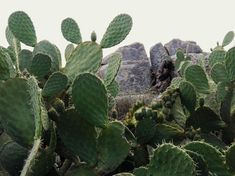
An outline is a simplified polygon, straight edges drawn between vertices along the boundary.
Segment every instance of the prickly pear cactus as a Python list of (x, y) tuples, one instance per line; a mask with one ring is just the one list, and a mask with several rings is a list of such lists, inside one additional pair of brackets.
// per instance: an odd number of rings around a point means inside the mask
[[(170, 60), (166, 60), (162, 66), (162, 73), (159, 79), (165, 81), (164, 69), (168, 66), (172, 69), (170, 73), (171, 79), (167, 81), (167, 86), (173, 78), (170, 88), (160, 90), (161, 94), (153, 98), (153, 102), (146, 104), (139, 102), (130, 110), (124, 119), (116, 120), (115, 98), (118, 94), (119, 88), (116, 78), (121, 62), (121, 54), (115, 53), (109, 61), (108, 68), (103, 80), (96, 75), (101, 65), (103, 54), (103, 49), (116, 45), (126, 38), (132, 27), (132, 18), (126, 14), (120, 14), (112, 20), (102, 38), (100, 43), (97, 42), (97, 34), (92, 31), (90, 41), (83, 42), (79, 26), (71, 17), (62, 21), (61, 28), (62, 34), (69, 43), (65, 50), (66, 67), (61, 65), (62, 57), (60, 51), (56, 45), (47, 40), (37, 41), (36, 33), (30, 17), (24, 12), (20, 11), (13, 13), (9, 18), (5, 34), (10, 47), (0, 47), (0, 168), (11, 175), (30, 176), (47, 176), (51, 175), (70, 176), (80, 175), (89, 176), (101, 175), (106, 176), (114, 175), (119, 176), (190, 175), (212, 175), (225, 176), (234, 174), (234, 141), (235, 137), (234, 88), (234, 47), (227, 51), (223, 49), (234, 39), (234, 32), (227, 33), (222, 43), (213, 50), (209, 58), (209, 73), (203, 61), (196, 65), (181, 50), (177, 50), (177, 59), (175, 64)], [(32, 47), (24, 49), (22, 43)], [(176, 70), (179, 77), (173, 79)]]
[(101, 47), (104, 48), (108, 48), (118, 44), (126, 38), (126, 37), (129, 33), (132, 27), (132, 20), (130, 16), (126, 14), (121, 14), (117, 16), (116, 16), (109, 25), (101, 41)]
[(194, 162), (190, 156), (183, 150), (171, 144), (162, 144), (154, 151), (154, 155), (151, 159), (149, 166), (149, 171), (150, 175), (157, 176), (171, 176), (173, 175), (192, 176), (196, 175), (196, 170)]
[(11, 14), (8, 20), (8, 25), (10, 30), (17, 39), (21, 42), (27, 45), (32, 46), (36, 46), (34, 45), (38, 42), (37, 41), (35, 30), (32, 22), (30, 18), (25, 12), (21, 11), (18, 11)]

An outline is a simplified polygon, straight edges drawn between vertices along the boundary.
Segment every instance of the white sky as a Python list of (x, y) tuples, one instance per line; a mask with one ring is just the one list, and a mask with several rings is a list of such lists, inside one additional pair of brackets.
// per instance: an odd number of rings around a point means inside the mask
[(83, 41), (90, 40), (90, 34), (94, 29), (97, 34), (97, 41), (99, 42), (105, 31), (110, 21), (119, 13), (127, 13), (132, 16), (134, 24), (131, 32), (124, 42), (113, 48), (104, 51), (105, 55), (116, 49), (118, 47), (136, 42), (140, 42), (144, 44), (148, 53), (151, 46), (159, 42), (165, 43), (174, 38), (179, 38), (183, 40), (193, 40), (197, 42), (204, 51), (209, 51), (210, 48), (215, 46), (217, 41), (221, 41), (226, 32), (230, 30), (235, 30), (235, 0), (144, 0), (58, 0), (2, 0), (0, 7), (0, 45), (7, 46), (5, 35), (5, 29), (9, 15), (13, 12), (19, 10), (25, 11), (31, 18), (34, 23), (36, 30), (38, 41), (46, 39), (57, 45), (63, 54), (65, 46), (69, 43), (63, 37), (60, 30), (61, 21), (67, 17), (71, 17), (75, 19), (80, 27), (83, 39)]

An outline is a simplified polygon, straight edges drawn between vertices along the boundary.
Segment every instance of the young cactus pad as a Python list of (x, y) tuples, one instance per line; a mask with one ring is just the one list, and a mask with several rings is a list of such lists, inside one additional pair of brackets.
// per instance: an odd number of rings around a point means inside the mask
[(65, 39), (73, 43), (77, 44), (81, 43), (82, 40), (79, 27), (75, 20), (71, 18), (67, 18), (63, 20), (61, 26), (61, 30), (63, 35)]
[(125, 14), (121, 14), (117, 16), (116, 16), (109, 25), (102, 39), (100, 44), (102, 48), (108, 48), (118, 44), (126, 38), (126, 37), (129, 33), (132, 27), (132, 19), (129, 15)]
[(35, 30), (32, 22), (30, 18), (25, 12), (21, 11), (17, 11), (10, 15), (9, 19), (8, 20), (8, 25), (10, 30), (18, 40), (25, 44), (29, 46), (36, 46), (34, 45), (38, 42), (37, 41)]

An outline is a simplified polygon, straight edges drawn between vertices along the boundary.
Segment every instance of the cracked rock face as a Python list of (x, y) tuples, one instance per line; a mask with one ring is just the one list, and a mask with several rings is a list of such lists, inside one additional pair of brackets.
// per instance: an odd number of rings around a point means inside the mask
[(174, 39), (172, 40), (164, 45), (164, 46), (168, 52), (170, 56), (175, 55), (178, 48), (180, 48), (184, 50), (186, 54), (187, 53), (202, 53), (202, 50), (198, 44), (197, 46), (197, 43), (193, 41), (183, 41), (179, 39)]
[[(124, 46), (119, 48), (116, 52), (120, 52), (122, 56), (122, 62), (118, 73), (116, 79), (119, 84), (120, 88), (120, 92), (116, 98), (117, 109), (119, 118), (123, 118), (128, 110), (128, 109), (132, 107), (135, 102), (140, 101), (149, 102), (157, 96), (149, 92), (150, 88), (155, 88), (158, 93), (164, 91), (170, 83), (172, 78), (176, 76), (173, 63), (176, 57), (175, 55), (178, 48), (183, 49), (188, 55), (192, 57), (193, 63), (197, 63), (199, 59), (203, 56), (208, 56), (208, 53), (203, 53), (200, 47), (195, 42), (191, 41), (182, 41), (178, 39), (174, 39), (164, 45), (160, 43), (155, 44), (150, 50), (150, 59), (147, 55), (143, 44), (139, 43), (134, 43), (130, 45)], [(103, 58), (102, 65), (99, 71), (98, 75), (103, 78), (108, 65), (109, 58), (113, 55), (111, 54)]]
[[(151, 83), (150, 67), (150, 63), (149, 61), (145, 50), (143, 44), (139, 43), (135, 43), (130, 45), (122, 47), (117, 50), (118, 53), (119, 51), (122, 55), (122, 63), (118, 72), (116, 80), (118, 81), (120, 87), (120, 91), (119, 96), (126, 95), (135, 95), (142, 94), (149, 90)], [(99, 73), (100, 76), (103, 77), (106, 69), (107, 68), (107, 64), (109, 59), (112, 54), (107, 56), (106, 56), (103, 61), (103, 65), (100, 70)]]

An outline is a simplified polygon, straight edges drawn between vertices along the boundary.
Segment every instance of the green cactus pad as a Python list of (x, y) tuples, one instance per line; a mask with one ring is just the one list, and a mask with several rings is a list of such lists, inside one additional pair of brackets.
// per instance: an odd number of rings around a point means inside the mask
[(235, 143), (233, 144), (232, 144), (226, 152), (226, 163), (231, 171), (235, 173)]
[(181, 139), (184, 138), (184, 131), (179, 125), (175, 124), (157, 124), (156, 127), (156, 131), (155, 135), (152, 140), (152, 142), (153, 142), (157, 144), (157, 143), (161, 143), (163, 140), (168, 141), (176, 141)]
[(88, 73), (86, 73), (78, 75), (73, 84), (72, 89), (72, 95), (74, 104), (80, 116), (95, 126), (104, 128), (106, 126), (108, 118), (107, 117), (108, 105), (107, 92), (105, 87), (103, 83), (99, 78), (92, 74)]
[(61, 62), (61, 57), (59, 53), (58, 55), (57, 47), (53, 44), (46, 40), (45, 40), (38, 42), (33, 51), (33, 54), (34, 56), (38, 54), (43, 54), (49, 56), (51, 60), (51, 68), (52, 72), (57, 71), (59, 70)]
[(44, 76), (49, 76), (51, 72), (51, 63), (52, 65), (50, 57), (47, 55), (42, 54), (38, 54), (34, 56), (32, 62), (31, 68), (30, 70), (32, 74), (36, 76), (38, 80), (42, 80), (46, 77)]
[(180, 49), (178, 50), (177, 50), (176, 54), (175, 69), (178, 70), (179, 70), (181, 62), (184, 61), (185, 61), (185, 59), (184, 52)]
[(235, 79), (235, 68), (234, 70), (235, 64), (235, 47), (232, 47), (234, 48), (229, 49), (226, 54), (225, 61), (225, 66), (229, 80), (232, 81), (234, 81)]
[(111, 172), (117, 168), (125, 159), (127, 156), (129, 152), (130, 146), (128, 142), (124, 136), (125, 127), (124, 126), (121, 122), (116, 121), (111, 123), (106, 127), (108, 128), (103, 129), (98, 139), (98, 143), (97, 146), (99, 155), (98, 158), (98, 162), (97, 169), (99, 173), (107, 173)]
[(14, 176), (20, 175), (19, 174), (24, 164), (24, 160), (27, 158), (28, 152), (28, 150), (15, 142), (11, 140), (0, 146), (0, 162), (1, 164), (8, 173)]
[(185, 149), (195, 152), (203, 156), (208, 166), (209, 171), (213, 174), (215, 174), (219, 176), (227, 176), (231, 175), (229, 174), (225, 164), (225, 158), (222, 153), (212, 146), (208, 144), (203, 142), (195, 141), (196, 142), (192, 142), (184, 146)]
[(179, 88), (180, 83), (184, 80), (183, 79), (182, 77), (176, 77), (172, 79), (171, 83), (170, 88), (174, 89)]
[(121, 14), (117, 16), (116, 16), (109, 25), (100, 43), (101, 47), (104, 48), (108, 48), (118, 44), (124, 40), (129, 33), (132, 27), (132, 19), (129, 15), (125, 14)]
[(153, 138), (154, 134), (155, 136), (156, 129), (155, 125), (154, 120), (153, 120), (149, 118), (146, 118), (142, 120), (137, 123), (136, 129), (136, 133), (135, 133), (137, 138), (137, 142), (140, 144), (142, 144), (146, 143)]
[(29, 46), (36, 46), (34, 45), (38, 42), (37, 41), (35, 30), (32, 22), (30, 18), (25, 12), (21, 11), (18, 11), (11, 14), (8, 20), (8, 25), (10, 30), (17, 39), (23, 43)]
[(221, 63), (224, 62), (226, 53), (226, 51), (222, 50), (213, 50), (211, 54), (209, 56), (209, 64), (211, 67), (215, 64), (217, 63)]
[(103, 55), (102, 50), (100, 46), (94, 42), (84, 42), (77, 46), (70, 57), (69, 61), (67, 62), (65, 67), (64, 70), (65, 74), (68, 76), (71, 81), (74, 80), (77, 75), (81, 73), (87, 72), (96, 73), (98, 70), (101, 64)]
[(92, 169), (87, 168), (83, 166), (81, 166), (77, 168), (73, 168), (68, 171), (65, 175), (66, 176), (96, 176), (96, 175), (92, 170)]
[(65, 89), (67, 85), (68, 81), (68, 80), (67, 76), (60, 72), (54, 72), (48, 79), (45, 85), (44, 86), (42, 91), (42, 95), (45, 97), (51, 97), (55, 96)]
[(4, 128), (9, 136), (17, 142), (22, 145), (27, 147), (32, 145), (35, 132), (35, 120), (41, 117), (38, 117), (40, 113), (40, 106), (38, 94), (38, 89), (37, 84), (33, 78), (30, 78), (29, 80), (18, 78), (13, 78), (15, 79), (10, 79), (5, 82), (0, 89), (0, 120), (2, 123)]
[(183, 105), (185, 105), (187, 109), (191, 112), (193, 112), (195, 110), (196, 104), (197, 99), (196, 92), (193, 86), (190, 82), (186, 81), (184, 81), (180, 83), (179, 87), (180, 91), (180, 95), (181, 99)]
[(0, 50), (0, 80), (6, 80), (10, 78), (12, 78), (16, 76), (16, 72), (14, 68), (14, 66), (10, 57), (9, 54), (5, 52), (1, 47)]
[(229, 31), (225, 36), (222, 43), (222, 47), (224, 47), (228, 45), (233, 41), (234, 37), (234, 32), (233, 31)]
[(149, 164), (149, 174), (152, 176), (172, 176), (176, 175), (185, 176), (195, 176), (196, 174), (196, 170), (194, 162), (190, 156), (183, 150), (178, 147), (171, 144), (166, 143), (159, 146), (154, 152), (154, 154)]
[(26, 69), (28, 71), (30, 71), (33, 58), (33, 55), (31, 51), (24, 49), (25, 50), (21, 50), (19, 54), (19, 67), (21, 71), (24, 71)]
[(216, 63), (216, 65), (215, 63), (211, 70), (211, 76), (213, 80), (215, 83), (222, 82), (229, 82), (228, 76), (225, 68), (224, 64), (220, 63)]
[(188, 60), (181, 62), (179, 69), (180, 70), (180, 74), (183, 75), (185, 74), (185, 71), (188, 66), (192, 65), (192, 61)]
[(187, 154), (192, 158), (196, 165), (196, 168), (198, 175), (205, 176), (207, 176), (209, 173), (207, 164), (205, 160), (202, 155), (199, 154), (195, 152), (188, 150), (186, 150)]
[(185, 112), (184, 107), (182, 105), (180, 97), (178, 97), (175, 99), (175, 103), (174, 103), (172, 108), (171, 111), (172, 115), (173, 115), (176, 122), (176, 123), (182, 127), (184, 127), (186, 122), (187, 116)]
[(121, 63), (121, 54), (119, 53), (115, 53), (110, 57), (109, 61), (105, 76), (104, 80), (104, 84), (107, 86), (108, 86), (112, 83), (116, 76), (119, 70)]
[[(62, 66), (62, 58), (61, 53), (58, 47), (54, 44), (53, 45), (54, 47), (56, 52), (59, 64), (59, 68), (63, 67)], [(57, 64), (57, 63), (56, 62), (56, 64)]]
[(208, 107), (199, 107), (196, 111), (195, 110), (187, 120), (187, 127), (192, 126), (196, 129), (199, 128), (204, 132), (209, 132), (214, 130), (218, 130), (224, 127), (225, 127), (225, 122), (223, 122), (219, 116), (213, 111)]
[(69, 57), (73, 54), (72, 53), (74, 50), (75, 49), (73, 44), (68, 44), (66, 47), (65, 52), (65, 56), (66, 62), (71, 58)]
[(138, 167), (140, 168), (135, 168), (133, 172), (134, 175), (137, 176), (148, 176), (148, 168), (144, 167)]
[(217, 101), (221, 102), (224, 101), (228, 93), (227, 89), (228, 85), (227, 83), (223, 82), (219, 82), (217, 85), (216, 95)]
[(61, 26), (61, 30), (63, 35), (65, 39), (73, 43), (78, 44), (82, 42), (82, 40), (80, 30), (78, 25), (74, 19), (70, 18), (67, 18), (63, 20)]
[(17, 55), (21, 49), (21, 45), (19, 41), (19, 39), (18, 41), (10, 30), (8, 26), (7, 27), (5, 33), (7, 41), (8, 41), (9, 45), (13, 48), (14, 48), (14, 52), (16, 56)]
[(47, 175), (52, 168), (55, 161), (55, 157), (54, 153), (56, 146), (56, 137), (55, 128), (53, 127), (51, 127), (50, 141), (49, 146), (48, 146), (44, 149), (42, 146), (41, 140), (40, 139), (36, 139), (34, 142), (33, 148), (32, 148), (28, 157), (22, 170), (21, 175), (22, 176), (38, 176)]
[(63, 114), (62, 114), (57, 123), (58, 131), (61, 138), (67, 148), (80, 157), (80, 158), (86, 162), (90, 165), (94, 165), (96, 163), (97, 159), (97, 154), (96, 143), (97, 134), (94, 126), (93, 126), (88, 123), (82, 118), (79, 115), (74, 109), (69, 109)]
[(107, 92), (113, 96), (114, 97), (116, 97), (118, 95), (119, 91), (119, 88), (120, 90), (119, 85), (118, 83), (115, 79), (112, 83), (107, 86), (106, 85)]
[(190, 65), (192, 66), (188, 66), (185, 71), (185, 79), (191, 83), (199, 93), (209, 93), (209, 89), (210, 89), (207, 77), (205, 73), (205, 72), (201, 66), (197, 65)]

